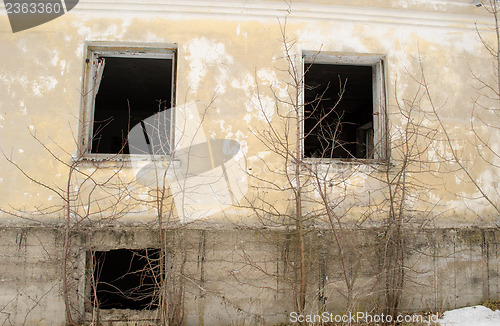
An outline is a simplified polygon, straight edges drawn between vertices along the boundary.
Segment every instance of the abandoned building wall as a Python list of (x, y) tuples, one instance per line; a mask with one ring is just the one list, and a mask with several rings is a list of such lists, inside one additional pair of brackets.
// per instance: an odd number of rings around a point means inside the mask
[[(278, 125), (283, 122), (274, 113), (274, 95), (286, 98), (289, 79), (286, 60), (282, 60), (283, 48), (279, 17), (284, 18), (288, 7), (279, 1), (269, 1), (264, 5), (243, 9), (242, 13), (231, 16), (229, 8), (216, 5), (188, 14), (193, 8), (188, 4), (183, 7), (146, 5), (143, 14), (131, 14), (132, 7), (123, 6), (123, 12), (114, 13), (112, 7), (120, 5), (80, 4), (74, 11), (36, 29), (13, 34), (8, 31), (7, 18), (4, 14), (3, 50), (2, 143), (3, 151), (29, 173), (37, 175), (41, 181), (62, 185), (66, 182), (65, 167), (54, 160), (33, 138), (33, 133), (57, 155), (75, 154), (86, 130), (80, 124), (90, 124), (82, 103), (90, 91), (84, 83), (91, 79), (86, 70), (93, 63), (85, 63), (89, 42), (104, 42), (125, 50), (137, 44), (165, 45), (176, 49), (175, 104), (179, 107), (176, 119), (183, 120), (182, 115), (193, 102), (204, 123), (186, 136), (178, 136), (185, 144), (199, 142), (198, 138), (234, 140), (240, 146), (236, 159), (244, 177), (249, 170), (265, 172), (261, 161), (283, 163), (249, 130), (263, 130), (268, 122)], [(472, 100), (477, 97), (477, 86), (470, 74), (491, 78), (491, 65), (486, 63), (487, 54), (477, 35), (474, 24), (488, 41), (494, 38), (488, 27), (492, 20), (485, 12), (463, 1), (433, 5), (432, 1), (422, 3), (418, 10), (397, 6), (389, 2), (380, 2), (373, 9), (355, 6), (294, 3), (287, 21), (286, 36), (295, 42), (292, 50), (299, 70), (303, 51), (316, 51), (351, 58), (371, 54), (385, 56), (384, 80), (390, 149), (393, 161), (398, 162), (398, 154), (394, 149), (404, 122), (396, 102), (414, 98), (418, 91), (417, 78), (420, 72), (420, 56), (435, 105), (440, 108), (441, 117), (464, 160), (469, 161), (486, 192), (496, 192), (491, 166), (475, 160), (475, 144), (459, 140), (471, 136), (470, 123)], [(457, 167), (442, 166), (442, 158), (451, 155), (443, 142), (435, 142), (422, 152), (422, 160), (437, 164), (434, 168), (442, 172), (437, 179), (432, 173), (418, 175), (429, 185), (420, 202), (434, 203), (440, 224), (473, 224), (479, 215), (487, 220), (481, 223), (495, 223), (493, 212), (480, 202), (471, 199), (478, 196), (477, 190), (459, 174), (453, 173)], [(4, 161), (2, 165), (2, 184), (17, 187), (3, 187), (2, 199), (14, 207), (35, 207), (39, 204), (58, 200), (46, 189), (41, 188), (14, 172), (16, 168)], [(380, 189), (376, 178), (367, 178), (362, 170), (352, 181), (355, 193), (364, 194), (366, 189)], [(134, 179), (141, 166), (124, 169), (125, 178)], [(426, 116), (421, 123), (424, 128), (436, 128), (436, 121)], [(176, 132), (188, 133), (185, 120), (177, 122)], [(256, 178), (247, 178), (248, 187), (259, 186)], [(431, 108), (427, 101), (418, 104), (427, 111)], [(221, 203), (206, 202), (207, 210)], [(113, 164), (105, 161), (104, 166), (112, 168)], [(28, 164), (36, 159), (40, 164)]]
[[(180, 236), (185, 237), (186, 269), (186, 325), (217, 325), (234, 323), (273, 324), (286, 321), (294, 306), (286, 306), (287, 298), (291, 295), (288, 282), (293, 273), (287, 266), (287, 256), (292, 254), (290, 233), (273, 231), (243, 232), (237, 230), (207, 229), (178, 230), (176, 235), (169, 235), (173, 253), (179, 249)], [(500, 283), (498, 254), (500, 234), (498, 229), (477, 229), (447, 229), (414, 231), (408, 235), (409, 249), (405, 257), (410, 263), (409, 280), (404, 290), (402, 311), (437, 311), (474, 304), (486, 299), (498, 299)], [(61, 256), (58, 248), (62, 247), (63, 229), (4, 226), (1, 234), (2, 246), (2, 321), (11, 324), (63, 325), (65, 321), (60, 290), (60, 272)], [(329, 312), (339, 313), (345, 310), (345, 298), (340, 294), (344, 289), (341, 279), (340, 257), (328, 230), (318, 230), (307, 237), (314, 246), (308, 261), (317, 272), (309, 275), (311, 301), (315, 302)], [(382, 230), (353, 231), (349, 237), (353, 254), (351, 264), (355, 265), (361, 256), (358, 287), (356, 291), (359, 296), (358, 311), (371, 311), (383, 302), (382, 284), (376, 283), (382, 262), (383, 248), (380, 241)], [(125, 229), (117, 228), (92, 232), (93, 244), (85, 243), (90, 234), (85, 234), (72, 258), (77, 264), (73, 276), (78, 283), (75, 295), (79, 297), (84, 320), (90, 318), (88, 305), (82, 300), (86, 274), (84, 264), (89, 248), (96, 246), (99, 250), (136, 249), (158, 246), (156, 231), (142, 227)], [(101, 311), (103, 319), (139, 321), (152, 317), (145, 312), (130, 310), (113, 309)]]
[(43, 325), (64, 324), (64, 316), (61, 309), (64, 305), (60, 292), (60, 250), (62, 242), (62, 234), (58, 229), (23, 227), (25, 228), (11, 227), (3, 225), (0, 237), (2, 252), (1, 256), (2, 262), (0, 269), (1, 281), (1, 318), (3, 323), (14, 325), (23, 324), (38, 324)]
[[(167, 225), (186, 231), (186, 323), (212, 325), (255, 317), (255, 322), (280, 322), (293, 308), (280, 306), (280, 298), (291, 295), (285, 281), (280, 284), (280, 262), (286, 261), (286, 230), (290, 223), (279, 219), (279, 214), (293, 214), (290, 191), (281, 191), (289, 185), (287, 161), (271, 147), (262, 132), (271, 128), (291, 132), (282, 137), (284, 147), (293, 148), (297, 141), (286, 117), (294, 108), (282, 103), (295, 95), (289, 67), (300, 73), (317, 64), (328, 65), (336, 74), (338, 66), (369, 66), (371, 70), (349, 71), (345, 90), (370, 81), (359, 93), (367, 92), (368, 120), (358, 124), (356, 132), (383, 141), (352, 150), (355, 160), (345, 160), (345, 150), (326, 158), (310, 149), (311, 166), (333, 183), (327, 194), (344, 220), (367, 234), (368, 243), (377, 244), (377, 228), (383, 226), (389, 210), (387, 180), (401, 167), (406, 155), (397, 149), (405, 142), (408, 122), (402, 112), (411, 107), (417, 110), (412, 131), (421, 138), (415, 144), (412, 168), (408, 173), (410, 199), (407, 204), (411, 215), (408, 261), (415, 263), (403, 293), (402, 309), (414, 310), (456, 307), (498, 297), (498, 214), (455, 163), (433, 109), (437, 112), (463, 162), (488, 196), (498, 203), (497, 181), (498, 177), (498, 130), (484, 126), (471, 131), (471, 117), (474, 104), (496, 108), (498, 104), (478, 95), (482, 90), (476, 75), (493, 84), (492, 64), (477, 32), (488, 42), (495, 42), (492, 16), (469, 1), (368, 1), (356, 4), (342, 0), (331, 3), (309, 0), (288, 4), (282, 1), (236, 2), (139, 2), (80, 2), (72, 11), (48, 23), (12, 34), (4, 8), (0, 16), (0, 149), (5, 156), (0, 162), (1, 275), (0, 319), (13, 323), (64, 324), (65, 316), (58, 274), (62, 255), (64, 221), (78, 224), (74, 234), (88, 234), (83, 226), (106, 235), (89, 241), (84, 235), (73, 242), (75, 310), (84, 315), (88, 273), (87, 250), (138, 249), (158, 246), (154, 234), (135, 237), (133, 242), (116, 240), (116, 233), (158, 228), (158, 211), (168, 212)], [(138, 85), (155, 84), (157, 70), (168, 76), (169, 95), (158, 106), (175, 107), (163, 119), (168, 122), (168, 142), (159, 146), (163, 154), (177, 153), (173, 160), (132, 153), (135, 147), (147, 153), (141, 132), (147, 135), (144, 116), (127, 127), (140, 138), (130, 137), (130, 156), (118, 153), (124, 143), (103, 139), (108, 149), (96, 150), (95, 108), (103, 93), (118, 92), (123, 99), (135, 91), (114, 86), (110, 81), (139, 80)], [(309, 294), (332, 311), (344, 309), (342, 298), (331, 299), (341, 290), (334, 244), (317, 232), (310, 233), (311, 259), (319, 264), (310, 278), (315, 287)], [(360, 256), (360, 278), (367, 288), (357, 288), (359, 307), (369, 307), (382, 299), (375, 279), (381, 261), (375, 245), (363, 244), (368, 252)], [(321, 204), (313, 183), (306, 183), (308, 212), (315, 212)], [(487, 136), (494, 151), (478, 161), (477, 134)], [(71, 213), (66, 216), (64, 190), (77, 194)], [(322, 214), (311, 227), (325, 230), (329, 223)], [(141, 58), (138, 75), (125, 60), (131, 58)], [(206, 250), (206, 267), (201, 270), (200, 249)], [(284, 39), (291, 44), (289, 61), (285, 58)], [(130, 100), (126, 112), (137, 111)], [(79, 173), (69, 176), (71, 163)], [(423, 75), (430, 94), (421, 86)], [(497, 116), (485, 116), (495, 124)], [(158, 201), (162, 189), (166, 201)], [(317, 159), (326, 159), (316, 166)]]

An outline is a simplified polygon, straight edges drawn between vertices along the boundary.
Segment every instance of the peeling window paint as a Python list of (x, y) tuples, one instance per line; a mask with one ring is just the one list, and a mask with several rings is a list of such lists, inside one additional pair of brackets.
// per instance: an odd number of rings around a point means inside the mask
[(304, 71), (303, 144), (303, 155), (307, 158), (373, 159), (381, 160), (385, 159), (387, 137), (385, 111), (385, 84), (383, 68), (383, 59), (379, 56), (362, 56), (350, 55), (346, 56), (327, 53), (304, 52)]
[(89, 56), (88, 60), (91, 64), (86, 77), (87, 81), (86, 115), (87, 125), (83, 141), (84, 145), (89, 153), (104, 154), (149, 154), (137, 152), (136, 148), (131, 148), (127, 141), (130, 131), (134, 130), (134, 126), (141, 125), (144, 132), (152, 128), (147, 119), (160, 112), (167, 112), (163, 115), (168, 121), (162, 129), (164, 151), (164, 155), (170, 154), (168, 147), (172, 139), (171, 125), (173, 121), (173, 114), (175, 79), (175, 50), (171, 48), (159, 48), (115, 46), (89, 46)]

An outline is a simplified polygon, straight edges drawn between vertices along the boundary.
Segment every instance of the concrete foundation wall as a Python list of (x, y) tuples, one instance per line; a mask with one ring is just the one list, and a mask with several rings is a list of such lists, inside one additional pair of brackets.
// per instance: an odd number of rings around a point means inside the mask
[[(325, 0), (282, 1), (117, 0), (81, 1), (70, 12), (39, 26), (13, 33), (6, 7), (0, 4), (0, 325), (63, 325), (66, 321), (65, 305), (75, 320), (86, 323), (98, 315), (91, 313), (92, 253), (120, 249), (163, 248), (167, 293), (186, 325), (269, 325), (285, 322), (292, 310), (298, 258), (296, 235), (283, 230), (299, 221), (306, 224), (307, 313), (346, 311), (348, 305), (358, 310), (384, 309), (388, 261), (396, 256), (386, 250), (387, 236), (382, 226), (397, 219), (406, 227), (420, 223), (437, 229), (403, 230), (401, 243), (404, 280), (400, 310), (438, 310), (463, 306), (499, 297), (499, 233), (500, 125), (497, 65), (495, 19), (485, 5), (476, 8), (472, 0), (367, 1)], [(345, 97), (338, 103), (349, 103), (350, 90), (365, 90), (358, 81), (371, 86), (362, 116), (346, 141), (336, 127), (350, 125), (346, 108), (334, 113), (315, 130), (304, 127), (308, 109), (306, 74), (315, 63), (338, 67), (347, 65), (352, 76), (359, 65), (372, 68), (360, 78), (345, 77)], [(127, 85), (144, 89), (131, 80), (151, 80), (159, 88), (171, 89), (158, 97), (152, 94), (153, 111), (122, 129), (112, 127), (114, 136), (103, 136), (95, 124), (99, 119), (98, 90), (106, 90), (105, 80), (111, 80), (120, 109), (102, 121), (110, 121), (144, 110), (126, 99), (120, 76), (112, 68), (113, 56), (164, 59), (170, 73), (158, 73), (151, 64), (144, 74), (127, 72)], [(305, 139), (320, 130), (327, 144), (362, 144), (366, 153), (373, 145), (376, 155), (348, 157), (304, 153)], [(101, 309), (100, 318), (116, 325), (132, 320), (155, 320), (157, 313)], [(137, 131), (144, 147), (141, 155), (112, 150), (99, 153), (86, 146), (101, 137), (134, 151)], [(161, 155), (153, 155), (151, 143), (143, 122), (152, 127), (153, 117), (162, 117)], [(73, 223), (67, 259), (63, 259), (65, 220)], [(160, 241), (159, 219), (179, 228)], [(156, 113), (158, 98), (169, 99), (173, 108)], [(321, 82), (332, 86), (341, 76), (333, 72)], [(68, 292), (63, 289), (63, 262), (67, 264)], [(335, 234), (325, 229), (333, 223), (344, 230)], [(323, 94), (317, 106), (332, 106)]]
[[(291, 263), (294, 252), (294, 235), (283, 231), (219, 229), (215, 230), (185, 229), (169, 232), (166, 259), (170, 260), (173, 272), (183, 276), (175, 279), (184, 289), (184, 320), (186, 325), (274, 324), (287, 321), (289, 313), (294, 310), (291, 283), (294, 274)], [(499, 245), (500, 233), (498, 229), (428, 229), (405, 231), (405, 280), (401, 305), (401, 311), (437, 311), (479, 303), (484, 300), (499, 300), (500, 276)], [(61, 276), (63, 229), (38, 227), (2, 227), (0, 234), (1, 251), (0, 322), (4, 325), (64, 325), (65, 318)], [(139, 249), (159, 246), (158, 231), (144, 228), (130, 228), (126, 230), (114, 229), (87, 231), (74, 237), (69, 263), (72, 312), (82, 322), (88, 322), (90, 317), (88, 298), (88, 249), (103, 251), (120, 248)], [(346, 232), (343, 237), (346, 269), (355, 280), (351, 294), (357, 311), (383, 309), (385, 280), (382, 271), (384, 251), (382, 230), (358, 230)], [(346, 311), (346, 292), (341, 257), (330, 231), (316, 230), (308, 234), (307, 244), (309, 273), (308, 278), (308, 312), (317, 313), (319, 309), (330, 312)], [(126, 324), (127, 320), (155, 319), (154, 311), (145, 313), (128, 310), (101, 310), (101, 318), (111, 320), (110, 325)]]
[(24, 227), (20, 228), (8, 228), (2, 227), (0, 232), (0, 322), (4, 325), (64, 325), (65, 320), (64, 311), (64, 305), (61, 293), (61, 276), (62, 232), (56, 229)]

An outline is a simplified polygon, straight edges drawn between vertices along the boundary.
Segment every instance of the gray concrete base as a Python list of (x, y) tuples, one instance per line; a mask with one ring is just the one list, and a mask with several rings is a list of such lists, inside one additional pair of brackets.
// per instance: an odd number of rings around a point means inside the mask
[[(287, 321), (290, 312), (294, 311), (293, 294), (295, 239), (293, 234), (282, 231), (247, 229), (180, 229), (168, 232), (166, 239), (166, 256), (167, 276), (171, 290), (182, 289), (184, 324), (189, 325), (274, 324)], [(483, 300), (500, 300), (500, 229), (463, 229), (405, 230), (405, 280), (400, 307), (401, 311), (435, 311), (477, 304)], [(0, 325), (65, 325), (65, 315), (61, 280), (62, 271), (63, 229), (43, 227), (5, 227), (0, 228)], [(383, 270), (384, 262), (384, 232), (378, 229), (351, 231), (344, 233), (341, 240), (344, 252), (343, 258), (332, 233), (327, 230), (315, 230), (307, 233), (308, 301), (307, 311), (314, 314), (323, 311), (335, 313), (346, 311), (348, 296), (358, 311), (372, 311), (383, 308), (385, 283)], [(82, 323), (89, 322), (92, 310), (89, 301), (89, 250), (103, 251), (120, 248), (134, 249), (160, 247), (158, 230), (141, 227), (86, 230), (73, 235), (69, 266), (72, 313)], [(130, 310), (101, 310), (100, 317), (114, 325), (128, 324), (132, 319), (140, 326), (140, 320), (154, 320), (157, 316), (155, 311), (141, 312)], [(349, 297), (346, 288), (345, 275), (354, 280)]]

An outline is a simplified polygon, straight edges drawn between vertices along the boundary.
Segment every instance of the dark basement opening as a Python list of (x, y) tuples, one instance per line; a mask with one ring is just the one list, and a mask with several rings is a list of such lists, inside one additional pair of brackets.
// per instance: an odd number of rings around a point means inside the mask
[(91, 289), (91, 299), (92, 305), (97, 304), (100, 309), (116, 309), (149, 310), (158, 308), (158, 297), (156, 294), (157, 284), (159, 280), (159, 267), (160, 249), (145, 249), (134, 250), (128, 249), (119, 249), (107, 251), (97, 251), (93, 253), (93, 275), (96, 282), (96, 298), (92, 287)]

